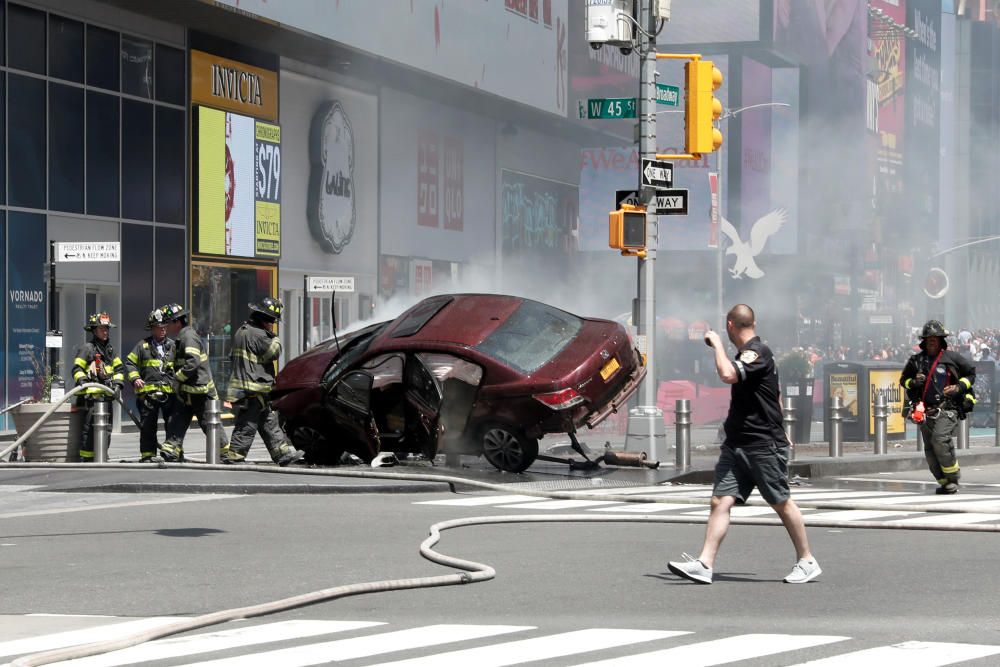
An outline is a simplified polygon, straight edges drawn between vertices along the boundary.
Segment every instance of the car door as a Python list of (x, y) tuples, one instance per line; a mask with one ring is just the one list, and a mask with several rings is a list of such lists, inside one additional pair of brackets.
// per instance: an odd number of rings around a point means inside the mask
[(436, 454), (441, 433), (440, 420), (442, 401), (442, 393), (440, 385), (432, 373), (417, 355), (407, 355), (404, 373), (407, 430), (410, 435), (419, 445), (419, 451), (428, 458), (433, 458)]
[[(336, 423), (347, 437), (355, 441), (361, 451), (370, 453), (369, 460), (380, 452), (380, 443), (379, 432), (372, 413), (371, 404), (371, 396), (374, 379), (371, 373), (364, 371), (353, 371), (346, 374), (335, 383), (330, 392), (330, 403)], [(353, 448), (347, 447), (348, 452)]]

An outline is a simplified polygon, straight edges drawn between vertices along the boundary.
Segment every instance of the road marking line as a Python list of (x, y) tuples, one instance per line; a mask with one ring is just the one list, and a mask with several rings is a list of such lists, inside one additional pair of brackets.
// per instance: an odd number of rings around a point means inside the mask
[(664, 665), (683, 665), (687, 667), (705, 667), (739, 661), (848, 640), (850, 637), (813, 635), (761, 634), (747, 634), (722, 639), (702, 642), (651, 652), (578, 665), (575, 667), (660, 667)]
[(877, 518), (889, 516), (903, 516), (920, 514), (916, 512), (892, 511), (862, 510), (847, 510), (815, 512), (804, 514), (807, 525), (811, 519), (838, 520), (844, 520), (848, 521), (877, 519)]
[[(952, 496), (928, 495), (906, 495), (900, 496), (874, 499), (875, 504), (884, 505), (901, 505), (952, 504), (965, 506), (964, 502), (959, 498)], [(849, 503), (856, 504), (864, 503), (864, 499), (850, 499)]]
[[(742, 506), (732, 506), (731, 512), (732, 516), (741, 517), (748, 517), (775, 514), (774, 510), (770, 507)], [(710, 513), (710, 509), (703, 509), (701, 510), (685, 512), (683, 514), (687, 516), (708, 516)]]
[(428, 505), (455, 506), (477, 506), (512, 503), (534, 500), (540, 498), (534, 496), (518, 495), (492, 495), (490, 496), (478, 496), (452, 499), (414, 502), (413, 504)]
[(552, 500), (546, 501), (542, 501), (507, 505), (505, 505), (506, 508), (527, 509), (541, 509), (550, 510), (592, 507), (612, 505), (622, 505), (617, 501), (574, 500)]
[(886, 665), (906, 665), (906, 667), (939, 667), (989, 656), (1000, 653), (1000, 646), (951, 643), (908, 641), (898, 644), (863, 650), (799, 664), (792, 667), (882, 667)]
[(247, 626), (214, 632), (164, 639), (104, 654), (53, 664), (77, 667), (115, 667), (121, 665), (145, 663), (152, 661), (236, 648), (360, 629), (385, 624), (376, 622), (326, 621), (293, 620), (259, 625)]
[(196, 496), (185, 496), (174, 498), (168, 498), (141, 500), (115, 503), (108, 503), (89, 505), (76, 505), (68, 507), (5, 513), (0, 513), (0, 519), (25, 517), (98, 510), (117, 509), (131, 507), (192, 502), (201, 502), (213, 500), (244, 498), (249, 497), (241, 494), (208, 494)]
[(650, 513), (683, 510), (698, 506), (697, 505), (661, 503), (649, 502), (633, 503), (623, 504), (616, 506), (595, 508), (590, 511), (601, 512), (642, 513)]
[(327, 664), (335, 660), (348, 660), (385, 654), (397, 651), (414, 649), (535, 629), (533, 626), (483, 625), (462, 625), (442, 624), (353, 638), (312, 644), (260, 653), (189, 664), (184, 667), (272, 667), (276, 665), (283, 667), (307, 667), (311, 665)]
[(977, 523), (984, 522), (995, 522), (1000, 521), (1000, 514), (974, 513), (966, 513), (964, 514), (925, 514), (921, 516), (889, 521), (888, 523), (913, 525), (914, 524), (933, 524), (956, 525)]
[(594, 628), (457, 651), (388, 663), (381, 663), (379, 667), (465, 667), (472, 665), (479, 667), (503, 667), (524, 662), (545, 660), (642, 642), (688, 634), (683, 631), (658, 631)]
[[(823, 491), (816, 493), (811, 493), (801, 499), (808, 502), (819, 500), (859, 499), (868, 497), (875, 498), (880, 498), (890, 496), (899, 496), (898, 492), (858, 491)], [(794, 499), (799, 495), (797, 491), (792, 490), (792, 498)]]
[(65, 647), (105, 640), (115, 639), (161, 626), (177, 621), (180, 617), (150, 617), (117, 623), (33, 637), (0, 642), (0, 656), (10, 656), (28, 654), (40, 651)]

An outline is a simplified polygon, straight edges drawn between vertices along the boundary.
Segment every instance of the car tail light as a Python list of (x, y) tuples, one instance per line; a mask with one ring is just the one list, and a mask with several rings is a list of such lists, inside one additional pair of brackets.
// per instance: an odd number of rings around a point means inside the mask
[(554, 410), (560, 410), (572, 407), (584, 402), (585, 399), (574, 388), (568, 388), (560, 391), (542, 394), (538, 394), (532, 395), (535, 399)]

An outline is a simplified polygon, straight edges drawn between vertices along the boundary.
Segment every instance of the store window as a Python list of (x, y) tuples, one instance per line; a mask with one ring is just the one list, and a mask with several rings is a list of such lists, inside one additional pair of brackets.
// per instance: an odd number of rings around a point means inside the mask
[(276, 286), (276, 269), (272, 267), (228, 266), (194, 263), (192, 267), (192, 292), (191, 313), (193, 325), (204, 340), (209, 350), (209, 358), (214, 380), (222, 396), (225, 392), (230, 370), (229, 358), (232, 334), (247, 319), (249, 303), (274, 294)]
[(157, 101), (183, 106), (185, 102), (185, 69), (184, 54), (182, 50), (163, 45), (158, 43), (155, 48), (154, 64), (155, 68), (155, 76), (154, 81)]
[(49, 209), (82, 214), (84, 208), (84, 89), (55, 83), (49, 83), (49, 176), (50, 180)]
[(121, 36), (121, 84), (123, 93), (149, 99), (153, 98), (153, 42), (126, 35)]
[(9, 205), (31, 208), (46, 208), (46, 190), (46, 85), (44, 80), (12, 74), (8, 78), (9, 136), (9, 156), (14, 167), (8, 174)]
[(10, 67), (38, 74), (44, 75), (46, 71), (46, 18), (44, 12), (17, 5), (11, 4), (8, 8), (9, 34), (9, 52), (8, 63)]
[(115, 217), (119, 216), (119, 192), (120, 146), (119, 97), (95, 92), (88, 90), (86, 103), (87, 109), (87, 140), (86, 157), (87, 181), (86, 185), (87, 199), (87, 210), (88, 214)]
[(56, 15), (49, 14), (49, 76), (83, 84), (84, 78), (84, 29), (82, 23)]
[(153, 105), (129, 99), (122, 99), (122, 218), (151, 221), (153, 217), (153, 126), (154, 110)]
[(88, 24), (86, 32), (86, 62), (87, 84), (93, 86), (115, 91), (119, 91), (119, 33), (94, 26)]

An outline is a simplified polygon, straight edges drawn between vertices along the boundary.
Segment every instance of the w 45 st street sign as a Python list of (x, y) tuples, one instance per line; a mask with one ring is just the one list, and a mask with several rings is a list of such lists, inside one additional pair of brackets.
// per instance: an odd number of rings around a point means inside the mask
[[(591, 98), (587, 100), (578, 100), (578, 118), (582, 120), (605, 119), (619, 119), (636, 118), (637, 102), (636, 98)], [(679, 98), (679, 87), (663, 84), (656, 84), (656, 104), (677, 107)]]

